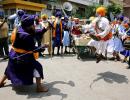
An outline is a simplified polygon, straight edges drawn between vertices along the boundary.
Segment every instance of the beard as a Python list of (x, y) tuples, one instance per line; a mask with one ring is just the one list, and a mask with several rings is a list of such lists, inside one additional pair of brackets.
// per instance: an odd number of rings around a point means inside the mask
[(30, 29), (29, 32), (29, 33), (33, 35), (34, 33), (35, 35), (35, 30), (34, 29)]
[(32, 35), (36, 34), (35, 33), (35, 28), (30, 27), (26, 29), (26, 32)]

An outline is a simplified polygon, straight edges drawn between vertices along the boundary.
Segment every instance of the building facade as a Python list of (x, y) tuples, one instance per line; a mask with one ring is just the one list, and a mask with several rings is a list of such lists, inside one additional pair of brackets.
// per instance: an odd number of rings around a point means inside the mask
[(73, 8), (72, 12), (74, 13), (78, 12), (79, 15), (83, 17), (85, 17), (85, 10), (87, 7), (87, 6), (95, 4), (99, 4), (99, 3), (103, 5), (107, 5), (109, 4), (109, 0), (1, 0), (0, 3), (3, 6), (1, 6), (4, 10), (6, 16), (10, 15), (16, 12), (17, 9), (22, 9), (29, 13), (34, 13), (32, 14), (39, 13), (37, 14), (41, 13), (45, 13), (49, 15), (50, 16), (55, 14), (56, 10), (61, 9), (62, 9), (64, 2), (70, 2), (72, 4)]
[(22, 9), (29, 13), (34, 13), (32, 14), (36, 13), (40, 13), (42, 10), (42, 9), (46, 8), (46, 5), (42, 4), (42, 0), (1, 0), (0, 3), (2, 6), (4, 10), (5, 15), (7, 16), (12, 14), (16, 12), (16, 10), (21, 9)]
[(130, 0), (123, 0), (123, 11), (124, 15), (130, 18)]
[(49, 16), (54, 15), (55, 15), (55, 12), (60, 9), (62, 10), (64, 2), (65, 3), (66, 2), (70, 2), (72, 4), (73, 8), (72, 12), (74, 13), (78, 12), (81, 16), (85, 17), (85, 8), (90, 5), (97, 3), (99, 3), (99, 0), (43, 0), (46, 5), (47, 5), (47, 9), (45, 9), (41, 12), (43, 13), (47, 13)]
[(60, 9), (62, 8), (64, 3), (66, 2), (70, 2), (72, 4), (73, 8), (72, 12), (74, 13), (78, 12), (79, 15), (83, 17), (87, 17), (85, 15), (85, 11), (88, 6), (96, 4), (100, 4), (99, 3), (103, 5), (108, 5), (109, 4), (109, 0), (43, 0), (44, 4), (48, 5), (47, 6), (47, 9), (45, 9), (41, 12), (43, 13), (47, 13), (49, 16), (54, 15), (55, 11), (55, 10)]

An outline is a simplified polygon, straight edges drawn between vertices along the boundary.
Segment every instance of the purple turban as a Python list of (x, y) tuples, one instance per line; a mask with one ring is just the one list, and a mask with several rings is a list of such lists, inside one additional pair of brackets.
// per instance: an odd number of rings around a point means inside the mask
[(61, 11), (57, 11), (55, 16), (58, 17), (60, 17), (61, 19), (62, 15)]
[(121, 21), (125, 20), (124, 19), (124, 16), (119, 16), (117, 19)]
[(34, 25), (35, 16), (34, 15), (24, 14), (21, 19), (21, 26), (24, 27), (28, 27), (32, 25)]
[(26, 13), (22, 10), (19, 10), (15, 13), (20, 17), (21, 17)]
[(69, 19), (67, 15), (66, 17), (65, 15), (64, 20), (68, 20)]

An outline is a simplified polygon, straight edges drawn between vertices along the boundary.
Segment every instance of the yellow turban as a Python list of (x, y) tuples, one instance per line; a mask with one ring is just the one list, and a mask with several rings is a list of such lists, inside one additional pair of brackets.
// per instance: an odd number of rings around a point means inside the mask
[(96, 13), (102, 16), (105, 16), (106, 12), (106, 8), (102, 6), (100, 8), (99, 6), (96, 10)]
[(51, 16), (51, 19), (55, 19), (55, 16)]
[(47, 19), (48, 17), (48, 15), (44, 14), (40, 17), (43, 19)]
[(96, 18), (93, 16), (92, 16), (88, 19), (91, 21), (92, 21)]

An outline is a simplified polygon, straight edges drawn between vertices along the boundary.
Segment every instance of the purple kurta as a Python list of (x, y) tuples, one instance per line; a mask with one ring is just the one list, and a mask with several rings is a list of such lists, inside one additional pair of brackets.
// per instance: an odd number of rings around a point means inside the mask
[[(9, 54), (10, 58), (9, 59), (8, 65), (5, 72), (5, 75), (7, 75), (8, 79), (11, 80), (11, 81), (14, 86), (21, 85), (29, 85), (33, 84), (33, 72), (35, 68), (39, 73), (41, 78), (43, 78), (43, 72), (42, 65), (37, 61), (35, 59), (33, 55), (34, 54), (28, 54), (18, 58), (14, 60), (13, 58), (18, 56), (22, 54), (15, 52), (12, 48)], [(33, 36), (26, 32), (20, 27), (19, 29), (18, 27), (18, 31), (16, 35), (16, 39), (14, 43), (13, 47), (21, 49), (28, 51), (31, 51), (37, 48), (36, 46), (35, 48), (34, 36)], [(43, 33), (43, 32), (47, 30), (42, 30), (41, 32)]]
[[(53, 41), (53, 47), (61, 46), (62, 42), (61, 44), (62, 39), (61, 35), (64, 33), (60, 33), (62, 32), (60, 31), (64, 29), (61, 29), (60, 23), (58, 24), (56, 24), (56, 30), (55, 28), (56, 35)], [(62, 24), (63, 24), (63, 23), (62, 22)]]

